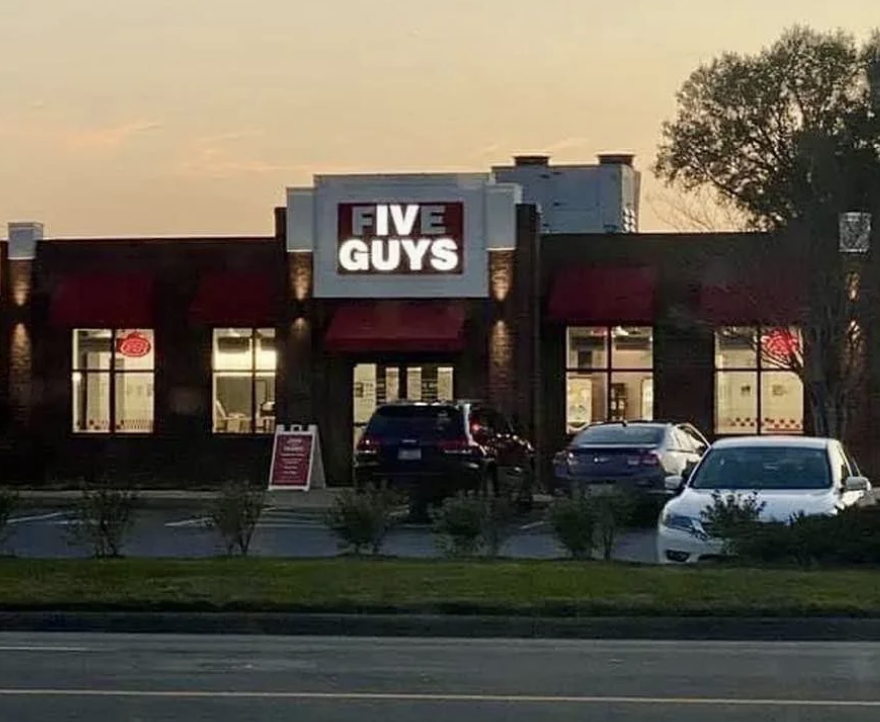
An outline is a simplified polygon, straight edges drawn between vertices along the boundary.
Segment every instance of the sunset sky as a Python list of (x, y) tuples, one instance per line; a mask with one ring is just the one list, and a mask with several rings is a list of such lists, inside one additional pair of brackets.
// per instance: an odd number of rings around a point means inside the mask
[[(49, 236), (87, 236), (265, 234), (272, 228), (272, 208), (283, 203), (285, 185), (309, 184), (312, 174), (343, 172), (482, 170), (522, 152), (548, 152), (555, 162), (592, 162), (600, 151), (631, 151), (648, 177), (662, 120), (674, 114), (674, 93), (693, 68), (724, 50), (753, 51), (775, 39), (784, 28), (798, 22), (820, 29), (846, 28), (863, 38), (880, 20), (878, 0), (627, 0), (241, 0), (0, 0), (0, 223), (16, 220), (43, 220)], [(666, 230), (656, 184), (649, 176), (643, 190), (642, 230)]]

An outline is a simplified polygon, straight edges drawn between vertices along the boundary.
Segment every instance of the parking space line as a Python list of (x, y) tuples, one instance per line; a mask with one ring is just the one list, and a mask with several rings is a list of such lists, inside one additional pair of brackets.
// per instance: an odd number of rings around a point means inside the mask
[(61, 511), (56, 512), (30, 516), (12, 518), (8, 520), (7, 524), (23, 523), (50, 520), (65, 516), (65, 512)]
[(165, 523), (165, 527), (174, 528), (187, 527), (204, 526), (211, 521), (211, 517), (200, 517), (196, 518), (190, 518), (178, 521)]
[(542, 520), (529, 523), (520, 526), (519, 529), (521, 531), (526, 531), (544, 526), (546, 522)]

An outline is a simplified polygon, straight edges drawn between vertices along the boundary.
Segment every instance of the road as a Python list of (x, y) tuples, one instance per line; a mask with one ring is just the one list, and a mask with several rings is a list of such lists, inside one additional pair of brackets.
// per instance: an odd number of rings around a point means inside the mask
[[(191, 508), (141, 510), (124, 550), (125, 555), (140, 557), (204, 557), (218, 554), (221, 550), (216, 535), (205, 526), (205, 512)], [(284, 557), (325, 557), (339, 554), (336, 539), (323, 523), (318, 513), (269, 507), (263, 514), (253, 541), (252, 554), (259, 556)], [(70, 545), (68, 540), (72, 517), (69, 510), (46, 508), (22, 511), (13, 518), (9, 528), (12, 534), (4, 549), (22, 557), (41, 558), (64, 558), (84, 556), (87, 551)], [(504, 555), (518, 558), (545, 559), (563, 556), (540, 513), (516, 521), (511, 537), (502, 551)], [(383, 553), (404, 557), (425, 557), (438, 555), (437, 543), (426, 525), (403, 524), (391, 532)], [(654, 532), (649, 529), (625, 533), (618, 541), (614, 557), (624, 561), (652, 563), (656, 560)]]
[(162, 720), (166, 722), (234, 721), (276, 722), (296, 720), (419, 722), (494, 720), (530, 721), (594, 720), (756, 722), (775, 720), (869, 722), (880, 716), (880, 644), (860, 644), (596, 642), (310, 638), (206, 636), (24, 635), (0, 634), (0, 709), (3, 722), (53, 722), (57, 720)]

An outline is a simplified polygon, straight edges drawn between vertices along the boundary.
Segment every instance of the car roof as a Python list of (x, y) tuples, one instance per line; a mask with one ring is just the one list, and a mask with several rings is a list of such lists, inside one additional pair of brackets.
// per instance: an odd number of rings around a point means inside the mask
[(747, 436), (723, 438), (714, 442), (712, 448), (739, 448), (762, 447), (794, 447), (820, 449), (827, 449), (834, 440), (825, 437), (783, 435), (771, 435), (769, 436)]

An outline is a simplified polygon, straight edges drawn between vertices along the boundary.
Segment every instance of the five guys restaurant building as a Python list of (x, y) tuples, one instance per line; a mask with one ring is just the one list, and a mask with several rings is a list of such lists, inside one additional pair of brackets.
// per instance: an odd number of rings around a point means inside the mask
[[(691, 421), (711, 437), (735, 433), (807, 433), (803, 386), (795, 375), (766, 363), (755, 338), (767, 345), (793, 342), (779, 326), (795, 323), (805, 299), (799, 275), (786, 271), (795, 255), (788, 240), (756, 234), (613, 234), (540, 236), (539, 208), (522, 203), (521, 186), (496, 182), (489, 173), (317, 176), (312, 187), (288, 189), (286, 206), (275, 210), (275, 233), (270, 237), (96, 239), (51, 239), (37, 223), (10, 223), (8, 243), (0, 243), (0, 420), (0, 466), (5, 481), (65, 481), (100, 470), (183, 485), (208, 484), (234, 477), (266, 478), (275, 424), (317, 423), (329, 484), (349, 483), (352, 448), (376, 404), (393, 399), (482, 398), (498, 406), (535, 445), (544, 464), (582, 424), (597, 420), (658, 418)], [(867, 438), (850, 441), (867, 466)]]

